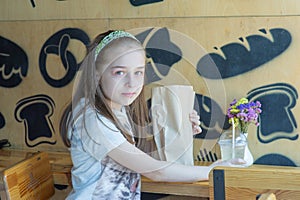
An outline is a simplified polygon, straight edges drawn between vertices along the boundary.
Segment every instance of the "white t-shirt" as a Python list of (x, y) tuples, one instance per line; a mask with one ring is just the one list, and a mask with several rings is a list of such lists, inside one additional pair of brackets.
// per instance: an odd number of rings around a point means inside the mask
[[(82, 199), (86, 200), (91, 199), (140, 199), (140, 174), (122, 166), (107, 156), (108, 152), (115, 148), (124, 142), (127, 142), (125, 138), (112, 122), (98, 113), (93, 108), (88, 107), (85, 113), (85, 128), (83, 125), (83, 118), (82, 116), (77, 119), (73, 127), (69, 129), (68, 136), (71, 143), (70, 151), (73, 164), (72, 172), (72, 180), (73, 190), (66, 199)], [(125, 116), (126, 121), (128, 121), (125, 109), (122, 109), (122, 112), (116, 112), (116, 115)], [(78, 109), (75, 108), (74, 112), (76, 113)]]

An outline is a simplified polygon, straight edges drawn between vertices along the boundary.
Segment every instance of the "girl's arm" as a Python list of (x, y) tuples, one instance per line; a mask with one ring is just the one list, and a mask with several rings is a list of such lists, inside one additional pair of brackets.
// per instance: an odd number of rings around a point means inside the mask
[(137, 148), (133, 145), (126, 141), (119, 146), (108, 153), (111, 158), (123, 166), (128, 168), (149, 178), (154, 181), (179, 182), (192, 182), (204, 180), (208, 180), (208, 175), (211, 169), (216, 166), (220, 165), (225, 166), (230, 166), (230, 162), (217, 162), (209, 166), (190, 166), (156, 160)]

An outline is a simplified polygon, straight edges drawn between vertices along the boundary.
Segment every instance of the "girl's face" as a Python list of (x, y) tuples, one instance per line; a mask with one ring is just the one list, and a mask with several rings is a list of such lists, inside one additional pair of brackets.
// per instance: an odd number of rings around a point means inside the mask
[(100, 81), (101, 87), (108, 102), (112, 109), (120, 110), (122, 106), (130, 105), (138, 96), (142, 90), (144, 84), (145, 64), (145, 53), (143, 49), (139, 48), (140, 49), (130, 49), (124, 50), (120, 49), (115, 51), (108, 54), (111, 59), (106, 59), (112, 61), (107, 68), (103, 73)]

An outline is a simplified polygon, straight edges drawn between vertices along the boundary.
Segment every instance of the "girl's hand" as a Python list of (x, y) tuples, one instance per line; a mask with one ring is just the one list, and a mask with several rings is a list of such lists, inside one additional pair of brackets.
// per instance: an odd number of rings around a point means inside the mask
[(202, 130), (200, 126), (201, 122), (200, 121), (200, 117), (197, 112), (198, 111), (194, 110), (192, 111), (194, 112), (190, 113), (189, 118), (192, 124), (193, 135), (194, 135), (198, 134), (202, 132)]

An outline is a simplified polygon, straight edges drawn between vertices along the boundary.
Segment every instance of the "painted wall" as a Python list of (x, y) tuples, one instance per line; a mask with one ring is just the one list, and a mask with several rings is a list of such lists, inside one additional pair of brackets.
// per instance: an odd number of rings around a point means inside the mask
[(288, 165), (300, 165), (300, 157), (297, 152), (299, 144), (299, 133), (297, 128), (300, 118), (298, 99), (298, 89), (300, 88), (298, 55), (300, 51), (300, 2), (296, 0), (239, 1), (235, 0), (192, 0), (186, 1), (172, 0), (81, 0), (64, 1), (46, 0), (42, 1), (28, 0), (14, 2), (7, 0), (2, 0), (0, 10), (0, 129), (0, 139), (8, 138), (14, 148), (62, 151), (67, 151), (60, 138), (58, 126), (62, 113), (71, 99), (73, 82), (77, 70), (85, 54), (86, 46), (94, 36), (109, 29), (125, 29), (136, 35), (146, 48), (149, 62), (147, 73), (148, 79), (147, 98), (151, 98), (151, 88), (158, 85), (181, 84), (188, 84), (193, 86), (196, 93), (195, 107), (201, 114), (203, 134), (196, 136), (194, 152), (196, 160), (214, 160), (220, 156), (215, 144), (222, 130), (230, 128), (224, 116), (229, 103), (235, 98), (246, 96), (252, 100), (261, 100), (263, 112), (260, 118), (261, 125), (257, 130), (253, 125), (249, 131), (249, 145), (257, 163)]

